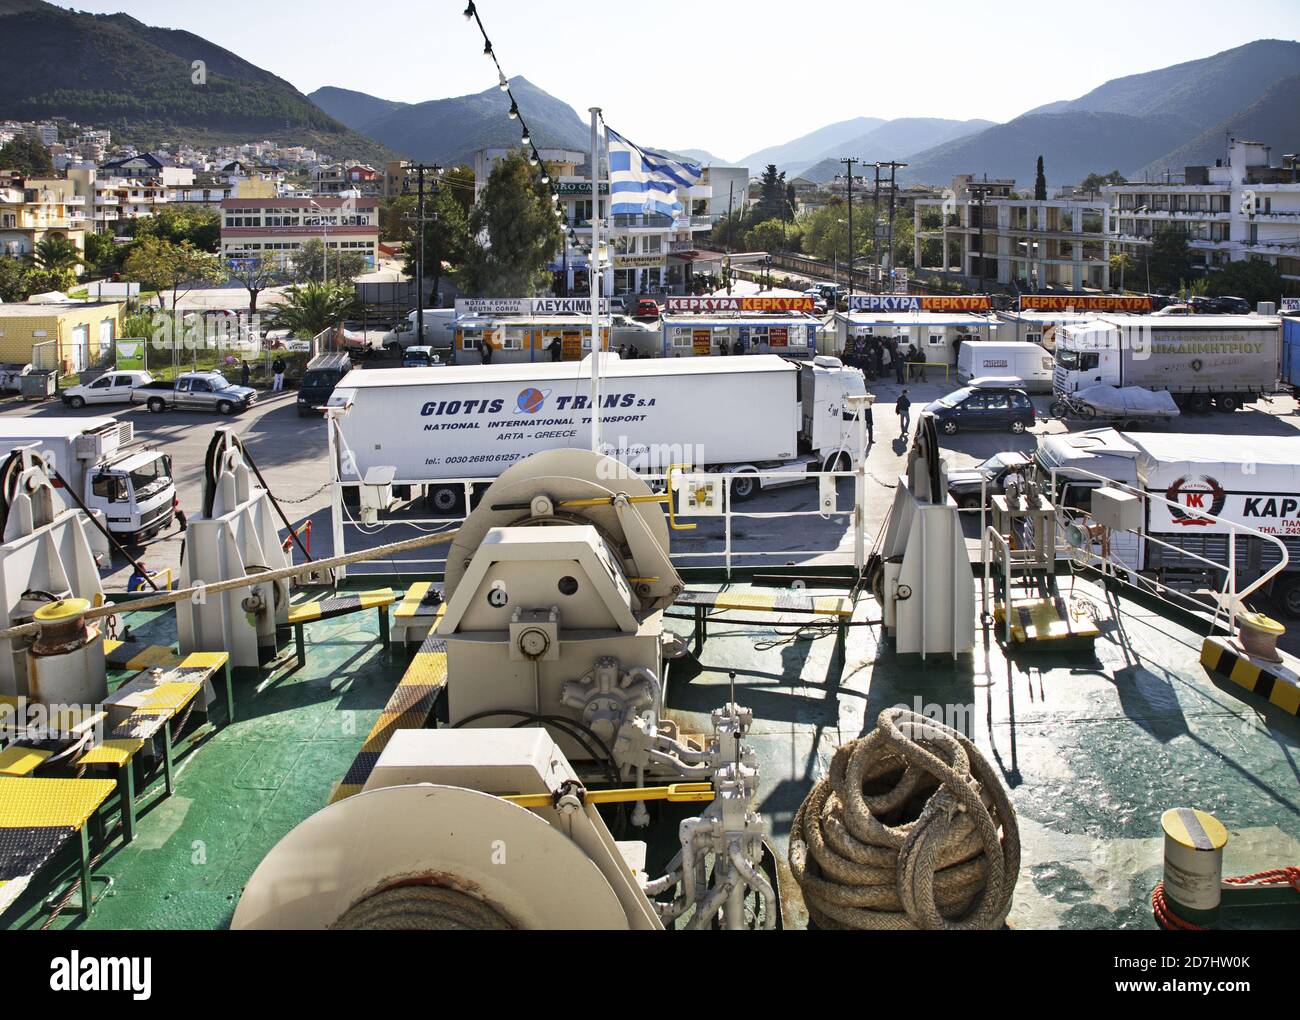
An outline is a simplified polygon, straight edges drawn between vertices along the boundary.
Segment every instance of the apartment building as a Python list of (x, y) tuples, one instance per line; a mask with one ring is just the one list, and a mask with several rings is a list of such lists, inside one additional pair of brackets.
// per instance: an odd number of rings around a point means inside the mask
[(319, 167), (312, 171), (311, 182), (313, 192), (318, 195), (337, 195), (343, 192), (357, 192), (366, 196), (376, 196), (382, 193), (384, 181), (384, 173), (366, 164), (355, 164), (338, 164)]
[(27, 256), (46, 236), (63, 236), (84, 252), (86, 223), (85, 200), (76, 194), (71, 182), (61, 179), (25, 179), (20, 174), (0, 174), (0, 255), (12, 257)]
[[(969, 174), (957, 176), (941, 197), (914, 200), (914, 267), (919, 270), (938, 270), (965, 278), (966, 282), (1035, 291), (1061, 289), (1075, 292), (1110, 289), (1111, 209), (1108, 200), (1069, 197), (1041, 200), (1018, 197), (1014, 179), (980, 180)], [(937, 266), (922, 261), (927, 241), (939, 241), (942, 258)]]
[(1232, 262), (1258, 257), (1276, 266), (1285, 280), (1300, 282), (1300, 182), (1295, 159), (1288, 165), (1272, 166), (1270, 147), (1253, 141), (1231, 140), (1226, 159), (1217, 160), (1214, 166), (1192, 166), (1162, 182), (1137, 182), (1103, 187), (1114, 226), (1112, 241), (1119, 249), (1134, 255), (1138, 266), (1158, 231), (1173, 228), (1185, 232), (1195, 263), (1213, 271)]
[(221, 201), (221, 254), (223, 259), (255, 257), (265, 252), (273, 252), (282, 262), (287, 261), (310, 239), (321, 239), (329, 252), (352, 252), (362, 255), (370, 269), (377, 267), (379, 236), (378, 198), (370, 196), (331, 196), (319, 195), (254, 198), (231, 197)]

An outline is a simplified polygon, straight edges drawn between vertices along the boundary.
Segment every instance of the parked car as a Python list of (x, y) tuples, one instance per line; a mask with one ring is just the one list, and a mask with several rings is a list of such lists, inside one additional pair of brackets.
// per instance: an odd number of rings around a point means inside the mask
[(406, 348), (402, 356), (402, 367), (428, 367), (442, 364), (441, 360), (434, 352), (432, 347), (419, 345)]
[(321, 355), (311, 360), (307, 365), (298, 388), (297, 410), (300, 417), (309, 414), (318, 413), (318, 409), (326, 405), (336, 385), (351, 369), (351, 357), (346, 353), (333, 353)]
[(980, 429), (1006, 429), (1019, 435), (1036, 422), (1035, 406), (1022, 388), (980, 386), (962, 387), (932, 402), (925, 407), (924, 412), (933, 416), (937, 427), (943, 434), (952, 435), (961, 430)]
[(106, 373), (90, 383), (71, 387), (61, 391), (60, 396), (63, 403), (74, 409), (83, 407), (87, 404), (104, 403), (131, 403), (133, 388), (146, 386), (154, 381), (152, 375), (146, 371), (115, 371)]
[(642, 298), (637, 301), (636, 309), (633, 318), (638, 319), (658, 319), (661, 314), (660, 305), (654, 299), (646, 298)]
[(1251, 314), (1254, 310), (1250, 302), (1244, 298), (1233, 296), (1222, 296), (1210, 299), (1209, 310), (1216, 314)]
[(168, 409), (211, 410), (226, 415), (247, 409), (256, 400), (256, 391), (251, 388), (231, 384), (218, 372), (190, 372), (179, 374), (174, 384), (163, 381), (153, 381), (132, 390), (132, 403), (145, 403), (150, 412), (159, 413)]
[(1016, 451), (1006, 451), (994, 455), (972, 468), (948, 472), (948, 491), (958, 505), (964, 508), (979, 508), (981, 500), (981, 493), (986, 491), (989, 498), (1003, 491), (1007, 476), (1013, 473), (1025, 474), (1032, 460), (1027, 454)]

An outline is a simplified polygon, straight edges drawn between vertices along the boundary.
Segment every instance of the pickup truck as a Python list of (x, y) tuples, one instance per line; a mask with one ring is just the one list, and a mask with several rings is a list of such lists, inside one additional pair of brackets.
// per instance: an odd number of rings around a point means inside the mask
[(191, 372), (180, 374), (174, 383), (157, 381), (132, 389), (132, 403), (144, 403), (151, 412), (159, 413), (168, 409), (211, 410), (226, 415), (247, 409), (256, 399), (256, 391), (251, 388), (231, 384), (218, 372)]

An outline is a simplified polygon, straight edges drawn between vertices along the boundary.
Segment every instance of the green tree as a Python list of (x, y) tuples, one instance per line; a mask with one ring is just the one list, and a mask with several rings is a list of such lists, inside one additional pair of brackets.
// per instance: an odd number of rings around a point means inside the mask
[(180, 297), (200, 284), (217, 284), (226, 278), (217, 255), (199, 250), (187, 241), (177, 244), (165, 239), (148, 236), (136, 243), (123, 264), (123, 275), (142, 284), (142, 288), (157, 291), (161, 309), (164, 295), (170, 293), (173, 316)]
[(745, 234), (745, 248), (750, 251), (765, 251), (770, 252), (783, 250), (785, 239), (783, 225), (779, 219), (770, 219), (753, 225)]
[(1113, 170), (1105, 175), (1094, 172), (1086, 176), (1080, 184), (1080, 189), (1086, 193), (1099, 194), (1103, 186), (1128, 183), (1123, 175), (1117, 170)]
[[(842, 199), (828, 203), (807, 218), (804, 228), (804, 249), (808, 254), (827, 262), (838, 261), (840, 265), (844, 265), (848, 252), (847, 206)], [(855, 230), (855, 241), (860, 244), (862, 235), (868, 231)]]
[(48, 148), (35, 138), (24, 136), (17, 136), (0, 148), (0, 170), (16, 170), (25, 178), (47, 178), (54, 176), (54, 169)]
[(1162, 227), (1155, 235), (1150, 246), (1147, 261), (1151, 287), (1157, 292), (1171, 293), (1177, 290), (1184, 280), (1191, 276), (1193, 271), (1186, 232), (1178, 227)]
[(128, 252), (128, 246), (117, 244), (112, 235), (107, 233), (90, 232), (85, 235), (85, 246), (84, 261), (88, 269), (100, 275), (109, 275), (119, 270)]
[(160, 208), (154, 215), (129, 222), (137, 239), (152, 237), (169, 241), (174, 244), (190, 243), (198, 251), (216, 253), (220, 246), (220, 217), (216, 211), (200, 207), (179, 205)]
[(1042, 201), (1047, 199), (1047, 183), (1045, 173), (1043, 156), (1039, 155), (1037, 159), (1036, 174), (1034, 190), (1034, 199)]
[(791, 209), (788, 203), (787, 190), (784, 172), (778, 172), (776, 164), (768, 164), (764, 170), (760, 180), (760, 195), (753, 214), (758, 221), (789, 218)]
[(1260, 258), (1251, 258), (1231, 262), (1218, 271), (1209, 274), (1207, 281), (1209, 294), (1213, 296), (1240, 296), (1254, 304), (1265, 301), (1277, 302), (1284, 290), (1284, 282), (1277, 267)]
[(0, 302), (22, 302), (32, 293), (30, 286), (30, 265), (26, 260), (14, 257), (0, 256)]
[(75, 269), (83, 260), (82, 253), (75, 243), (63, 235), (53, 234), (46, 234), (35, 245), (31, 254), (32, 263), (37, 269), (49, 272), (69, 271), (75, 273)]
[(262, 251), (263, 252), (232, 253), (226, 264), (229, 277), (242, 285), (249, 294), (249, 313), (250, 319), (256, 314), (257, 300), (261, 292), (283, 281), (285, 277), (285, 271), (280, 259), (274, 252)]
[(521, 153), (514, 153), (496, 164), (469, 219), (468, 230), (470, 237), (462, 270), (458, 275), (463, 288), (472, 295), (530, 296), (541, 290), (549, 279), (547, 266), (564, 240), (551, 200), (549, 188), (541, 183), (540, 175)]
[(310, 338), (354, 315), (358, 309), (355, 291), (350, 285), (311, 282), (291, 287), (285, 292), (283, 301), (275, 307), (271, 323), (274, 328), (288, 329), (297, 337)]
[(328, 267), (324, 265), (325, 249), (322, 239), (312, 238), (306, 242), (291, 256), (288, 276), (294, 283), (301, 284), (328, 279), (334, 282), (350, 282), (367, 270), (366, 258), (360, 253), (332, 247), (329, 251)]
[(1127, 289), (1135, 268), (1135, 262), (1132, 256), (1125, 252), (1115, 252), (1110, 256), (1111, 284), (1113, 290), (1122, 290)]
[[(469, 240), (468, 219), (461, 201), (447, 186), (442, 186), (436, 194), (426, 196), (424, 235), (424, 278), (427, 286), (431, 285), (432, 291), (436, 296), (447, 265), (454, 272), (463, 265)], [(419, 239), (411, 222), (411, 237), (406, 243), (404, 271), (414, 279), (416, 272), (416, 261), (420, 255)]]

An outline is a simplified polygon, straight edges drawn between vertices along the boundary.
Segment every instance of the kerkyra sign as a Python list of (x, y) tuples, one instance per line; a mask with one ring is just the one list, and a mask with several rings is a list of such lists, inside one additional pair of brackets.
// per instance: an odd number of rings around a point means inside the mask
[[(590, 297), (540, 297), (536, 298), (483, 298), (457, 299), (454, 304), (457, 314), (530, 316), (543, 315), (585, 315), (591, 313)], [(600, 298), (599, 311), (602, 315), (610, 312), (609, 298)]]

